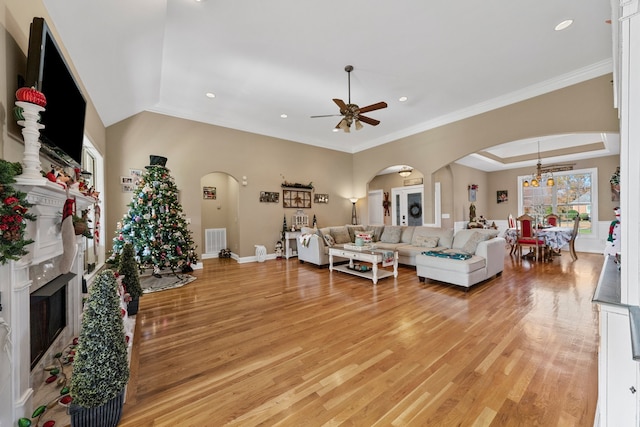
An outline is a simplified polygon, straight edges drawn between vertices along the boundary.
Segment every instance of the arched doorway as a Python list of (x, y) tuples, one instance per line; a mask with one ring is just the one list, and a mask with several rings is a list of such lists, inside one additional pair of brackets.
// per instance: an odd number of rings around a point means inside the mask
[(239, 210), (239, 182), (232, 176), (223, 172), (213, 172), (201, 177), (202, 198), (201, 203), (201, 233), (203, 241), (201, 243), (201, 254), (203, 259), (217, 257), (221, 249), (230, 249), (233, 255), (238, 254), (240, 241), (239, 234), (238, 216)]
[(408, 165), (394, 165), (380, 171), (368, 182), (368, 202), (369, 224), (398, 225), (423, 225), (423, 191), (423, 174)]

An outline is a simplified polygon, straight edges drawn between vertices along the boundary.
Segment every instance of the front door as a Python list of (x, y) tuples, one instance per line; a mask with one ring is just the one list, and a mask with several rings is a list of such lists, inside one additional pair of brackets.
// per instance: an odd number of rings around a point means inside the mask
[(423, 185), (401, 187), (392, 189), (392, 211), (393, 225), (418, 226), (423, 226)]

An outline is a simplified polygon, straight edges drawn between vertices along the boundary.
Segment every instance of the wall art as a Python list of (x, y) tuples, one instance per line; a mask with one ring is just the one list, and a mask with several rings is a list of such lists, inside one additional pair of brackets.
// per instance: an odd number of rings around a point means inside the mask
[(259, 201), (261, 202), (268, 203), (278, 203), (279, 201), (279, 192), (273, 192), (261, 191), (260, 193), (260, 197)]

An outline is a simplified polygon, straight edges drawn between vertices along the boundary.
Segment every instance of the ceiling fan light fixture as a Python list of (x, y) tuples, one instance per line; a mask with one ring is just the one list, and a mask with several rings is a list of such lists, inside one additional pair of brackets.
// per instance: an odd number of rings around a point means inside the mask
[(360, 130), (364, 127), (363, 126), (360, 122), (360, 121), (356, 119), (355, 122), (355, 126), (356, 130)]

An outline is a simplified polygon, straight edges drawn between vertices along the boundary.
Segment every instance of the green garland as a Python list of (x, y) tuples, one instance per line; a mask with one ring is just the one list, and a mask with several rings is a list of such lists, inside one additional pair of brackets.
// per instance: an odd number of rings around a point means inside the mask
[(32, 221), (36, 219), (35, 215), (29, 214), (27, 209), (33, 205), (27, 201), (26, 194), (16, 190), (10, 185), (15, 182), (14, 176), (21, 174), (22, 169), (20, 163), (13, 163), (0, 159), (0, 264), (5, 264), (10, 260), (18, 260), (23, 256), (27, 254), (26, 246), (34, 242), (30, 239), (25, 239), (26, 220)]

